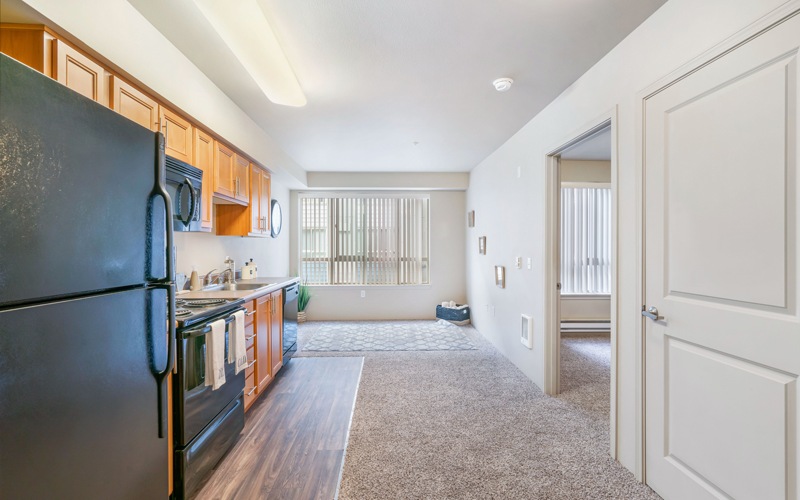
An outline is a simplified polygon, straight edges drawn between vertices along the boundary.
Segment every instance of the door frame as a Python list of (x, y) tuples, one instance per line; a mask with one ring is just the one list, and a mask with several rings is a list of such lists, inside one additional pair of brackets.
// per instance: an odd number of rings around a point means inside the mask
[[(645, 108), (648, 100), (682, 79), (714, 62), (770, 29), (796, 15), (800, 15), (800, 0), (791, 0), (761, 17), (648, 86), (636, 93), (635, 102), (636, 145), (635, 158), (636, 194), (637, 238), (637, 280), (636, 297), (637, 303), (643, 310), (645, 302), (646, 269), (645, 252), (645, 215), (646, 203), (645, 182), (646, 176), (644, 155), (645, 123)], [(646, 443), (645, 439), (646, 421), (646, 375), (645, 356), (646, 352), (645, 319), (642, 315), (636, 323), (635, 340), (636, 364), (635, 368), (636, 386), (636, 428), (635, 432), (636, 450), (636, 460), (635, 477), (647, 485), (645, 455)]]
[(610, 433), (610, 454), (615, 460), (617, 456), (617, 335), (618, 299), (618, 151), (617, 126), (618, 106), (614, 107), (582, 126), (562, 140), (546, 154), (545, 165), (545, 221), (544, 314), (544, 369), (543, 392), (554, 397), (560, 393), (560, 291), (557, 286), (560, 279), (560, 155), (571, 147), (606, 128), (610, 128), (611, 136), (611, 191), (612, 195), (611, 218), (611, 309), (610, 326), (611, 330), (610, 405), (609, 425)]

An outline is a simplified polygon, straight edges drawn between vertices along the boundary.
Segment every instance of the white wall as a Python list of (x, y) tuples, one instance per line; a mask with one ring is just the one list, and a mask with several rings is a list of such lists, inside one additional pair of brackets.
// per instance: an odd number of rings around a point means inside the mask
[(561, 296), (561, 320), (610, 320), (610, 296), (587, 296), (574, 295), (570, 296)]
[(217, 236), (213, 233), (175, 233), (175, 242), (177, 249), (177, 260), (176, 271), (184, 273), (189, 276), (193, 265), (197, 266), (198, 273), (202, 275), (215, 268), (220, 269), (224, 268), (224, 260), (227, 255), (236, 261), (237, 270), (252, 257), (258, 265), (259, 277), (281, 277), (290, 275), (290, 266), (289, 251), (291, 235), (291, 228), (289, 222), (291, 208), (289, 189), (281, 183), (272, 181), (271, 196), (280, 203), (283, 213), (283, 228), (277, 238), (260, 238), (228, 236)]
[(570, 160), (562, 159), (559, 164), (561, 180), (562, 183), (567, 182), (580, 182), (611, 183), (611, 165), (610, 161), (600, 160)]
[[(468, 300), (473, 307), (473, 320), (480, 332), (537, 384), (543, 381), (544, 250), (545, 222), (545, 154), (582, 131), (583, 126), (617, 106), (618, 112), (619, 283), (618, 356), (618, 409), (617, 456), (624, 466), (635, 469), (635, 437), (635, 327), (640, 318), (640, 304), (636, 303), (637, 278), (636, 141), (636, 93), (782, 4), (784, 0), (670, 0), (516, 134), (472, 171), (467, 196), (467, 210), (476, 209), (478, 227), (468, 233), (468, 243), (480, 233), (488, 236), (488, 256), (477, 256), (471, 244), (466, 246)], [(520, 313), (533, 314), (535, 339), (533, 351), (526, 349), (516, 340)], [(507, 269), (507, 288), (502, 290), (492, 286), (490, 265), (505, 265)], [(513, 258), (519, 255), (533, 257), (533, 270), (513, 268)], [(483, 308), (485, 304), (495, 305), (495, 315)], [(522, 167), (522, 178), (516, 176), (517, 166)]]
[[(366, 287), (340, 286), (311, 286), (312, 296), (307, 311), (310, 320), (323, 320), (434, 319), (436, 305), (446, 300), (453, 300), (459, 303), (466, 302), (465, 264), (464, 256), (466, 216), (465, 205), (465, 193), (461, 191), (431, 191), (430, 196), (430, 233), (431, 237), (430, 260), (431, 284), (405, 287), (370, 286)], [(292, 243), (291, 255), (292, 269), (297, 269), (298, 248), (295, 236)], [(297, 213), (297, 192), (292, 191), (293, 214)], [(296, 217), (292, 217), (291, 227), (296, 228), (298, 223)], [(366, 298), (360, 298), (360, 290), (365, 290)], [(474, 246), (477, 250), (477, 241)]]

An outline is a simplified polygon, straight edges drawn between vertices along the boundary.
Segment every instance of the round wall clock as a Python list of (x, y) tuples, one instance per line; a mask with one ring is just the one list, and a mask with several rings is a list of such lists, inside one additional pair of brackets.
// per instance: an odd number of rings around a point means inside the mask
[(271, 237), (276, 238), (281, 231), (282, 227), (282, 210), (280, 205), (277, 200), (273, 199), (271, 202)]

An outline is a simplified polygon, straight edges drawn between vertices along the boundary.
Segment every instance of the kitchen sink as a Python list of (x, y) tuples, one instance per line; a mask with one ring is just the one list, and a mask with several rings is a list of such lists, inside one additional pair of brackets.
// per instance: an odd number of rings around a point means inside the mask
[(240, 282), (233, 284), (229, 283), (213, 285), (204, 287), (202, 291), (244, 291), (255, 290), (273, 285), (274, 283), (261, 284), (253, 283), (245, 283)]
[(235, 284), (226, 284), (223, 286), (230, 287), (228, 290), (254, 290), (272, 285), (271, 283), (269, 284), (244, 283), (243, 283), (240, 282)]

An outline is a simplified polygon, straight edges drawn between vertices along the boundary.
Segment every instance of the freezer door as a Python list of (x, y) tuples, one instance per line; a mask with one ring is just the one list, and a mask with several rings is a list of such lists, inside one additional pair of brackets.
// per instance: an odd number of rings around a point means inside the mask
[(166, 408), (165, 395), (160, 402), (155, 373), (167, 367), (166, 289), (142, 289), (133, 290), (0, 312), (0, 493), (3, 498), (88, 498), (141, 499), (166, 498), (168, 489), (167, 437), (159, 438), (159, 406)]
[(9, 58), (0, 53), (0, 142), (2, 149), (0, 162), (0, 307), (140, 284), (165, 277), (165, 209), (163, 199), (153, 196), (159, 171), (163, 177), (163, 165), (159, 165), (159, 136), (122, 116)]

